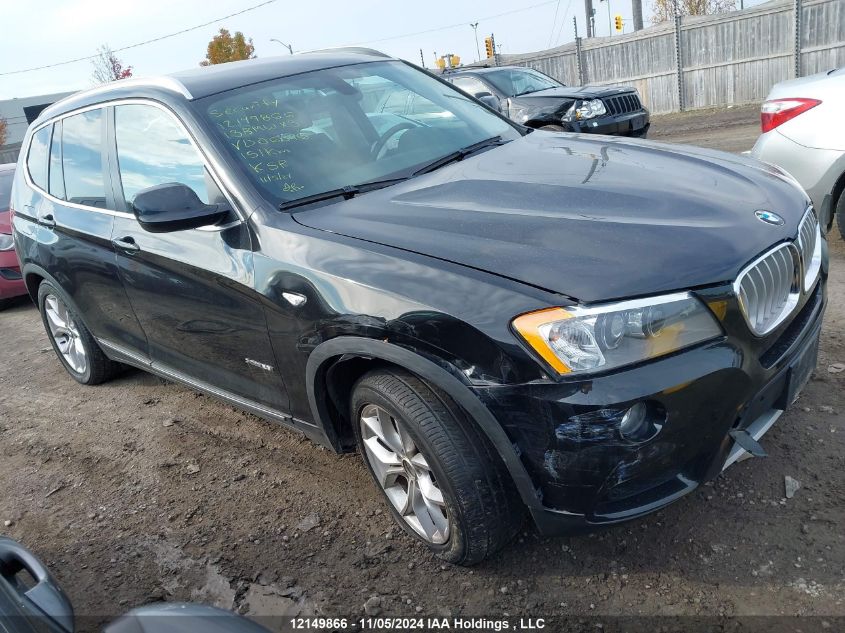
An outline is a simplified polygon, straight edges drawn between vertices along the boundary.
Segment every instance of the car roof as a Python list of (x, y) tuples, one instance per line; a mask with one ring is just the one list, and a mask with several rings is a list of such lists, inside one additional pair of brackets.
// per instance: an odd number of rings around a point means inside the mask
[(109, 83), (76, 93), (51, 105), (41, 113), (38, 120), (45, 120), (78, 108), (118, 99), (142, 96), (153, 96), (165, 94), (190, 101), (235, 88), (262, 82), (267, 80), (329, 68), (368, 62), (390, 60), (394, 58), (372, 49), (349, 47), (347, 48), (329, 49), (292, 55), (253, 59), (199, 67), (155, 77), (126, 79)]
[(453, 75), (470, 73), (485, 74), (491, 72), (502, 70), (511, 70), (515, 69), (522, 70), (534, 70), (534, 69), (518, 66), (511, 65), (509, 66), (500, 66), (488, 67), (484, 66), (480, 67), (471, 67), (455, 69), (447, 72), (446, 75)]

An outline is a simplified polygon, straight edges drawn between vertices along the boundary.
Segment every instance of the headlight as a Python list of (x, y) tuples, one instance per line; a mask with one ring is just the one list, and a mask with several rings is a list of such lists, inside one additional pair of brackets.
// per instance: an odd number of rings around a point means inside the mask
[(607, 370), (658, 357), (721, 335), (722, 330), (712, 313), (704, 304), (689, 293), (678, 293), (666, 296), (622, 302), (595, 307), (552, 308), (526, 314), (515, 318), (512, 323), (514, 329), (533, 350), (560, 374)]
[(607, 111), (603, 103), (600, 99), (593, 99), (588, 101), (582, 101), (576, 108), (577, 101), (572, 105), (565, 116), (565, 120), (582, 120), (594, 118), (606, 114)]
[(14, 243), (12, 235), (0, 234), (0, 251), (8, 251), (14, 249)]

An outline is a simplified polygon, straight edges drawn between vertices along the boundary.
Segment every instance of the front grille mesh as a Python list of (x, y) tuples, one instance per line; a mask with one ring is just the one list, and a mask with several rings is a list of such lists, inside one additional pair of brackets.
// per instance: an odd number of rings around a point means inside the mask
[(804, 266), (804, 291), (809, 290), (819, 271), (819, 262), (814, 262), (814, 256), (818, 240), (820, 240), (820, 233), (818, 221), (812, 208), (810, 207), (803, 218), (799, 227), (798, 244)]
[(636, 94), (625, 94), (604, 99), (605, 106), (609, 113), (612, 115), (634, 112), (642, 109), (640, 101)]
[(749, 325), (754, 333), (761, 336), (773, 330), (790, 314), (797, 304), (799, 290), (797, 282), (798, 254), (791, 245), (782, 244), (764, 255), (743, 271), (737, 281), (740, 303)]

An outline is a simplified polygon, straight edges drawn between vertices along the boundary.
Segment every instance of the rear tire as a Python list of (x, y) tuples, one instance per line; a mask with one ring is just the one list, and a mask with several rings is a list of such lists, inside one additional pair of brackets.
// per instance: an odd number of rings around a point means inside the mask
[(524, 517), (524, 508), (509, 475), (489, 442), (460, 408), (445, 394), (405, 371), (384, 369), (366, 374), (355, 386), (351, 400), (351, 418), (364, 462), (384, 496), (397, 523), (410, 535), (424, 543), (443, 561), (464, 565), (478, 563), (505, 545), (521, 527)]
[(107, 358), (76, 312), (71, 308), (66, 295), (49, 281), (43, 281), (38, 288), (38, 306), (47, 335), (58, 358), (68, 373), (78, 382), (85, 385), (95, 385), (109, 380), (120, 371), (121, 365)]

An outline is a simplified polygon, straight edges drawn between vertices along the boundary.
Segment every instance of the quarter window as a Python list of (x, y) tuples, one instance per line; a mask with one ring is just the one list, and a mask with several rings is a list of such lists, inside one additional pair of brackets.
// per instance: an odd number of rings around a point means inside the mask
[(55, 197), (61, 199), (65, 199), (65, 192), (62, 165), (62, 146), (61, 141), (62, 121), (57, 121), (53, 127), (53, 132), (49, 158), (49, 193)]
[(52, 126), (48, 124), (33, 134), (27, 158), (27, 167), (32, 182), (38, 187), (43, 190), (47, 190), (47, 174), (48, 156), (50, 137)]
[(98, 109), (63, 118), (62, 141), (62, 159), (66, 199), (71, 202), (105, 209), (106, 204), (102, 160), (102, 110)]
[(179, 183), (190, 187), (205, 204), (211, 203), (206, 177), (206, 172), (202, 158), (184, 131), (169, 114), (154, 106), (132, 105), (116, 106), (115, 131), (120, 174), (124, 197), (130, 207), (138, 192), (147, 188), (167, 183)]

